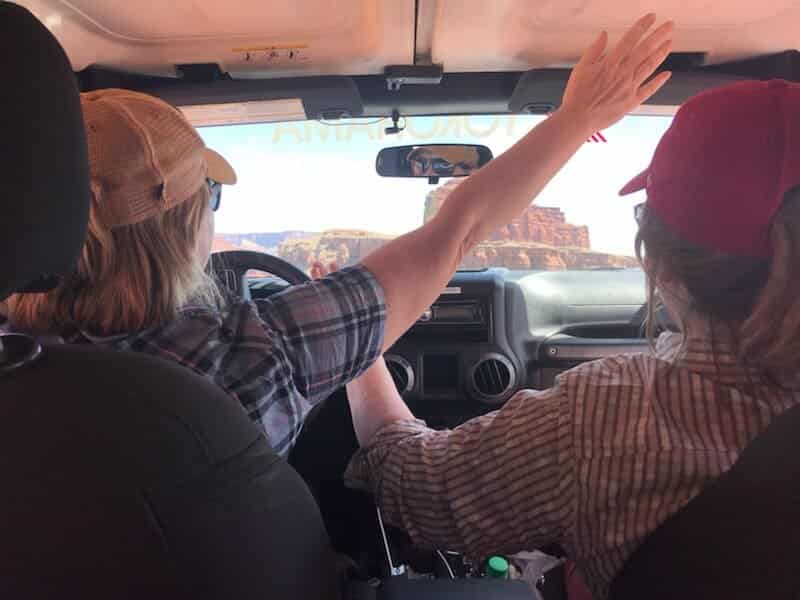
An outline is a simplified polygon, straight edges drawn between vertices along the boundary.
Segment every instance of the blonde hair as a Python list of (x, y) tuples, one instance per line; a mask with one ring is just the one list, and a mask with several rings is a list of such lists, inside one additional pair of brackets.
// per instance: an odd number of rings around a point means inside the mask
[(731, 334), (740, 359), (766, 373), (777, 376), (792, 375), (800, 368), (800, 278), (795, 274), (800, 266), (800, 188), (794, 188), (787, 193), (771, 224), (769, 235), (772, 253), (769, 259), (738, 256), (704, 249), (684, 241), (649, 211), (644, 210), (636, 240), (636, 253), (647, 275), (648, 316), (646, 324), (647, 336), (652, 341), (656, 333), (656, 280), (673, 278), (684, 285), (691, 299), (691, 310), (711, 320), (713, 325), (722, 327)]
[(198, 236), (208, 209), (209, 191), (204, 184), (200, 190), (179, 205), (139, 223), (108, 229), (101, 225), (93, 209), (90, 214), (89, 230), (77, 268), (58, 287), (47, 293), (13, 295), (8, 301), (9, 317), (14, 328), (32, 333), (66, 335), (82, 331), (97, 336), (136, 332), (175, 319), (180, 308), (190, 302), (216, 307), (220, 305), (220, 294), (197, 252)]

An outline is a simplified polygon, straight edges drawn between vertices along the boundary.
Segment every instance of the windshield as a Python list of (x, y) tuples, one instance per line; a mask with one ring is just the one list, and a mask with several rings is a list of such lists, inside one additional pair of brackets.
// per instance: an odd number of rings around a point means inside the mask
[[(225, 155), (238, 172), (239, 183), (224, 189), (220, 210), (216, 214), (215, 251), (243, 248), (276, 254), (307, 272), (315, 262), (341, 267), (352, 264), (388, 240), (423, 224), (433, 215), (447, 195), (463, 178), (445, 179), (432, 186), (427, 179), (387, 178), (376, 175), (375, 161), (378, 151), (386, 146), (422, 143), (475, 143), (487, 145), (497, 157), (546, 116), (486, 116), (412, 117), (399, 122), (406, 127), (398, 134), (388, 135), (383, 131), (392, 122), (364, 119), (322, 123), (317, 121), (208, 127), (199, 130), (207, 145)], [(587, 142), (521, 217), (493, 234), (463, 259), (461, 269), (504, 267), (515, 270), (637, 268), (633, 250), (636, 229), (632, 207), (643, 199), (641, 193), (622, 198), (616, 192), (633, 176), (646, 167), (658, 141), (671, 122), (671, 117), (629, 116)], [(498, 200), (487, 196), (486, 203)]]

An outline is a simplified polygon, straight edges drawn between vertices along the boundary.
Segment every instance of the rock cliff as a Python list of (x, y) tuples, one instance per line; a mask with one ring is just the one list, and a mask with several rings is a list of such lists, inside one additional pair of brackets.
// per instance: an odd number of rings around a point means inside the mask
[(315, 261), (327, 265), (334, 262), (340, 267), (351, 265), (394, 237), (392, 236), (358, 230), (332, 230), (302, 239), (286, 239), (278, 246), (278, 256), (300, 268), (308, 270)]
[[(491, 233), (487, 242), (478, 245), (462, 262), (462, 266), (468, 268), (479, 268), (499, 266), (520, 270), (535, 269), (553, 270), (599, 268), (625, 268), (639, 266), (635, 258), (591, 251), (588, 226), (579, 226), (568, 223), (562, 211), (557, 208), (532, 205), (515, 220)], [(461, 180), (453, 179), (429, 193), (426, 199), (424, 216), (425, 222), (433, 217)]]
[[(493, 232), (487, 241), (477, 246), (464, 260), (461, 267), (468, 268), (503, 267), (522, 270), (535, 269), (555, 270), (599, 268), (625, 268), (638, 266), (637, 260), (629, 256), (614, 255), (591, 250), (589, 227), (568, 223), (561, 209), (533, 205), (510, 224)], [(296, 231), (284, 236), (277, 246), (277, 255), (302, 269), (308, 270), (315, 261), (327, 265), (334, 262), (340, 267), (351, 265), (392, 238), (392, 236), (359, 230), (330, 230), (325, 232), (302, 234)], [(461, 180), (454, 179), (428, 193), (424, 210), (424, 221), (433, 217)], [(265, 240), (268, 234), (249, 234), (243, 238)], [(225, 240), (243, 245), (245, 240)]]
[[(498, 229), (489, 236), (488, 241), (533, 242), (550, 246), (590, 249), (589, 230), (587, 226), (578, 226), (567, 223), (563, 212), (557, 208), (532, 205), (517, 218), (509, 224)], [(435, 215), (448, 196), (461, 182), (457, 179), (453, 179), (429, 193), (426, 198), (424, 218), (426, 222)]]

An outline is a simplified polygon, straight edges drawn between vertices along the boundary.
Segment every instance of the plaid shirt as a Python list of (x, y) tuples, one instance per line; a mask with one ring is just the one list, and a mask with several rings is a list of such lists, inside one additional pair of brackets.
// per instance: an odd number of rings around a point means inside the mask
[(379, 356), (382, 348), (386, 313), (382, 289), (369, 271), (359, 266), (341, 270), (321, 279), (289, 288), (265, 300), (233, 303), (222, 313), (206, 308), (185, 308), (177, 320), (135, 334), (98, 338), (86, 335), (67, 340), (72, 343), (85, 343), (160, 356), (187, 366), (215, 383), (240, 402), (252, 420), (261, 425), (275, 450), (284, 457), (294, 444), (306, 415), (313, 406), (366, 370)]

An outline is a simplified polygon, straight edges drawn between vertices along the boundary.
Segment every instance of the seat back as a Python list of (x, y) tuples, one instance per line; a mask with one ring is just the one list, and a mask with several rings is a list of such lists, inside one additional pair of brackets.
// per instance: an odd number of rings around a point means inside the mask
[(733, 598), (754, 598), (776, 600), (800, 598), (800, 451), (800, 406), (791, 409), (776, 419), (745, 448), (732, 468), (710, 484), (696, 497), (654, 531), (632, 555), (612, 585), (611, 600), (678, 599), (729, 600)]
[(337, 585), (334, 561), (317, 506), (299, 476), (277, 455), (234, 400), (185, 368), (143, 355), (101, 351), (91, 348), (57, 346), (44, 348), (40, 359), (0, 380), (0, 468), (4, 490), (0, 498), (0, 598), (280, 598), (317, 599), (335, 597)]

